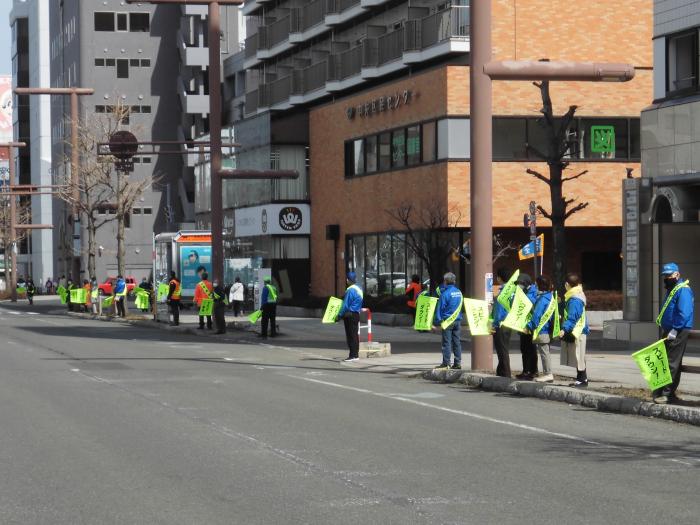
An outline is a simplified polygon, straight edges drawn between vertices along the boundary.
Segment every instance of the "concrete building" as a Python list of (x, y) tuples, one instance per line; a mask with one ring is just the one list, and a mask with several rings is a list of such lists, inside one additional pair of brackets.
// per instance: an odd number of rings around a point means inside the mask
[[(19, 86), (50, 86), (50, 37), (49, 33), (50, 19), (49, 2), (38, 0), (14, 0), (9, 20), (12, 33), (13, 88)], [(24, 97), (14, 97), (15, 110), (13, 116), (14, 139), (27, 142), (27, 147), (19, 150), (17, 157), (17, 182), (21, 184), (52, 185), (51, 166), (51, 100), (47, 97)], [(28, 239), (19, 245), (18, 276), (31, 275), (38, 283), (55, 276), (56, 271), (54, 255), (58, 240), (58, 230), (36, 230), (31, 232)], [(55, 224), (58, 204), (48, 194), (31, 198), (32, 223)]]
[[(435, 209), (450, 216), (440, 233), (452, 247), (461, 247), (469, 237), (469, 1), (299, 1), (246, 1), (242, 12), (249, 17), (244, 56), (233, 58), (227, 72), (230, 111), (243, 162), (246, 150), (258, 152), (257, 168), (270, 167), (268, 154), (289, 145), (296, 152), (308, 148), (308, 201), (312, 210), (309, 248), (311, 293), (321, 297), (343, 289), (345, 269), (355, 269), (369, 295), (402, 295), (407, 278), (416, 273), (426, 278), (426, 267), (406, 240), (406, 228), (390, 215), (408, 203), (418, 216)], [(620, 289), (621, 209), (617, 190), (629, 168), (640, 173), (639, 114), (651, 95), (651, 5), (643, 0), (614, 3), (596, 0), (569, 17), (570, 5), (562, 0), (494, 0), (493, 5), (493, 59), (603, 60), (634, 63), (637, 78), (627, 84), (555, 83), (551, 88), (556, 113), (563, 114), (571, 104), (579, 107), (569, 147), (572, 174), (588, 169), (588, 176), (567, 183), (565, 194), (590, 203), (588, 208), (568, 219), (569, 269), (581, 272), (589, 288)], [(525, 173), (528, 167), (546, 172), (546, 166), (524, 148), (526, 143), (538, 146), (544, 133), (536, 121), (542, 104), (539, 91), (527, 82), (498, 82), (494, 84), (494, 227), (505, 243), (524, 244), (529, 237), (521, 222), (531, 199), (549, 208), (548, 187)], [(613, 126), (616, 146), (614, 153), (595, 153), (590, 143), (593, 126)], [(460, 258), (447, 256), (440, 265), (455, 271), (464, 289), (467, 285), (468, 264)], [(540, 220), (546, 247), (550, 245), (548, 221)], [(259, 191), (259, 202), (275, 202), (276, 196)], [(545, 272), (551, 272), (551, 259), (545, 258)], [(249, 195), (240, 182), (237, 195)], [(517, 263), (512, 256), (500, 262)], [(420, 218), (412, 227), (421, 229)]]
[[(633, 346), (654, 340), (659, 334), (654, 322), (665, 293), (659, 270), (666, 261), (679, 263), (683, 276), (693, 283), (700, 282), (700, 144), (700, 80), (699, 69), (700, 1), (655, 0), (653, 34), (653, 101), (641, 114), (642, 179), (624, 180), (623, 198), (624, 226), (624, 321), (606, 326), (606, 339), (632, 342)], [(696, 328), (700, 320), (700, 312), (696, 307), (695, 320)]]
[[(194, 6), (155, 6), (148, 4), (129, 4), (116, 0), (97, 2), (64, 0), (60, 2), (37, 2), (45, 7), (48, 40), (46, 54), (50, 62), (50, 73), (47, 65), (45, 78), (28, 79), (28, 85), (62, 87), (78, 86), (95, 88), (94, 95), (80, 97), (80, 114), (83, 119), (99, 119), (110, 113), (119, 103), (130, 108), (130, 115), (119, 127), (133, 132), (140, 141), (162, 141), (193, 140), (208, 131), (208, 87), (207, 83), (208, 53), (205, 18), (206, 8)], [(134, 170), (130, 178), (154, 181), (139, 198), (126, 222), (126, 273), (138, 278), (150, 275), (152, 266), (152, 237), (154, 233), (176, 229), (194, 222), (194, 156), (160, 155), (135, 156)], [(86, 279), (85, 241), (80, 245), (73, 244), (71, 219), (63, 206), (54, 206), (53, 222), (57, 241), (54, 247), (55, 273), (71, 273)], [(45, 173), (61, 174), (66, 170), (65, 157), (68, 152), (69, 128), (65, 125), (70, 103), (66, 97), (31, 97), (32, 102), (50, 105), (50, 167)], [(117, 273), (116, 220), (111, 220), (97, 232), (98, 249), (96, 271), (99, 280)], [(224, 8), (222, 12), (222, 50), (227, 53), (238, 49), (237, 8)], [(108, 202), (98, 211), (101, 219), (114, 218), (114, 203)], [(76, 257), (82, 254), (82, 263), (76, 264)], [(87, 238), (84, 230), (80, 238)]]

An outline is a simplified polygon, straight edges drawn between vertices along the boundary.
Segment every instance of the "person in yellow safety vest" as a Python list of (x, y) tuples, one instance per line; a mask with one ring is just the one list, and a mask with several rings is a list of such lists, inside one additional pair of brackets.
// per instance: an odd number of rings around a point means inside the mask
[(270, 324), (270, 337), (277, 337), (276, 322), (276, 309), (278, 293), (276, 289), (272, 284), (271, 277), (266, 277), (264, 280), (264, 287), (262, 291), (261, 298), (262, 319), (261, 326), (261, 332), (260, 337), (267, 338), (268, 332), (268, 324)]
[(226, 332), (225, 310), (228, 303), (228, 298), (224, 287), (220, 285), (218, 281), (214, 281), (213, 286), (213, 291), (212, 295), (214, 302), (213, 312), (214, 314), (214, 320), (216, 327), (216, 334), (225, 334)]
[(69, 311), (73, 311), (74, 310), (74, 306), (72, 302), (71, 303), (70, 292), (71, 290), (75, 289), (75, 285), (72, 280), (73, 279), (68, 278), (67, 283), (66, 289), (67, 293), (67, 306)]
[(173, 317), (172, 326), (179, 326), (180, 301), (181, 295), (181, 285), (173, 270), (170, 277), (168, 295), (166, 299)]
[(117, 313), (118, 316), (124, 318), (126, 317), (126, 310), (125, 305), (127, 292), (127, 288), (126, 283), (122, 275), (118, 275), (116, 281), (114, 285), (113, 294), (115, 298), (114, 302), (116, 303)]
[[(208, 273), (204, 272), (200, 275), (202, 280), (195, 286), (194, 299), (197, 307), (201, 307), (202, 301), (205, 299), (212, 299), (213, 285), (208, 279)], [(206, 318), (207, 329), (211, 330), (213, 326), (212, 320), (212, 316), (209, 314)], [(204, 330), (204, 320), (205, 316), (199, 316), (199, 329)]]
[(689, 335), (693, 327), (694, 313), (694, 295), (688, 280), (681, 278), (679, 266), (675, 263), (666, 263), (662, 268), (662, 275), (667, 294), (655, 323), (662, 329), (667, 352), (669, 366), (673, 382), (653, 392), (653, 401), (658, 404), (674, 403), (679, 401), (676, 392), (680, 382), (683, 358), (685, 353)]
[(90, 287), (91, 285), (90, 297), (91, 307), (92, 313), (96, 315), (99, 313), (100, 299), (99, 295), (100, 291), (98, 285), (97, 279), (94, 277), (92, 277)]
[(564, 366), (576, 367), (577, 373), (576, 381), (568, 386), (583, 388), (588, 387), (588, 381), (586, 369), (586, 341), (589, 329), (586, 319), (586, 297), (583, 291), (579, 275), (574, 273), (570, 273), (566, 275), (565, 290), (566, 288), (564, 318), (559, 335), (561, 342), (560, 364)]
[(87, 279), (83, 279), (83, 289), (85, 290), (86, 296), (86, 303), (85, 303), (81, 306), (84, 312), (86, 313), (89, 311), (91, 303), (91, 291), (92, 289), (90, 283)]

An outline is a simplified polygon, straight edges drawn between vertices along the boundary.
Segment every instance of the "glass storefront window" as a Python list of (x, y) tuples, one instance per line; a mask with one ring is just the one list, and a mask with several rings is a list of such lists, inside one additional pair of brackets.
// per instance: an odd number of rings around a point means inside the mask
[(364, 236), (356, 236), (351, 238), (348, 244), (348, 258), (349, 266), (348, 270), (356, 272), (357, 282), (361, 287), (365, 288), (365, 249)]
[(379, 170), (387, 170), (391, 168), (391, 133), (383, 133), (379, 135)]
[(354, 174), (362, 174), (365, 172), (364, 151), (364, 143), (363, 139), (358, 139), (353, 142)]
[(421, 139), (420, 126), (417, 125), (406, 128), (406, 155), (407, 165), (418, 165), (421, 161)]
[(527, 141), (526, 122), (526, 118), (495, 118), (493, 122), (493, 159), (522, 159), (526, 158), (525, 145)]
[(406, 136), (405, 129), (401, 129), (396, 131), (392, 132), (391, 155), (392, 153), (392, 167), (400, 168), (406, 165)]
[[(628, 159), (628, 121), (625, 119), (581, 119), (581, 124), (579, 128), (580, 151), (582, 152), (581, 158), (592, 159)], [(615, 153), (606, 153), (594, 152), (590, 149), (592, 145), (591, 126), (612, 126), (614, 129)]]
[(372, 173), (377, 171), (377, 136), (370, 136), (365, 139), (366, 165), (366, 173)]
[(366, 290), (368, 294), (374, 296), (378, 295), (379, 283), (377, 237), (373, 235), (369, 235), (365, 237), (366, 258), (365, 262), (366, 272)]
[(391, 295), (392, 291), (392, 283), (391, 266), (392, 262), (391, 241), (391, 235), (378, 235), (378, 295)]
[(404, 294), (409, 279), (406, 274), (406, 258), (405, 239), (403, 234), (392, 234), (392, 277), (393, 295), (397, 295), (399, 296)]

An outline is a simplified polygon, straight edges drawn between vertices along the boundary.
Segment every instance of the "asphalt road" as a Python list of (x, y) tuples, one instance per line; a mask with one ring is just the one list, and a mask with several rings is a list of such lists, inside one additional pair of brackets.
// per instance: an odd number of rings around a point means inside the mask
[(160, 331), (65, 317), (39, 309), (3, 304), (0, 315), (0, 524), (292, 524), (535, 523), (550, 524), (697, 523), (700, 519), (700, 432), (696, 427), (592, 411), (563, 404), (477, 392), (384, 373), (355, 370), (337, 363), (346, 353), (338, 350), (336, 360), (320, 356), (318, 350), (254, 344), (221, 344)]

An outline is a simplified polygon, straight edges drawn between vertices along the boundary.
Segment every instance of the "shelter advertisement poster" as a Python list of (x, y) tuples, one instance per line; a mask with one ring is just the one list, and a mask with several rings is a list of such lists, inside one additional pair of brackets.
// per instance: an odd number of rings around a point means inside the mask
[(201, 281), (201, 273), (205, 272), (209, 274), (210, 280), (212, 276), (211, 255), (211, 246), (207, 245), (185, 245), (179, 247), (181, 284), (183, 296), (190, 297), (194, 296), (195, 286)]

